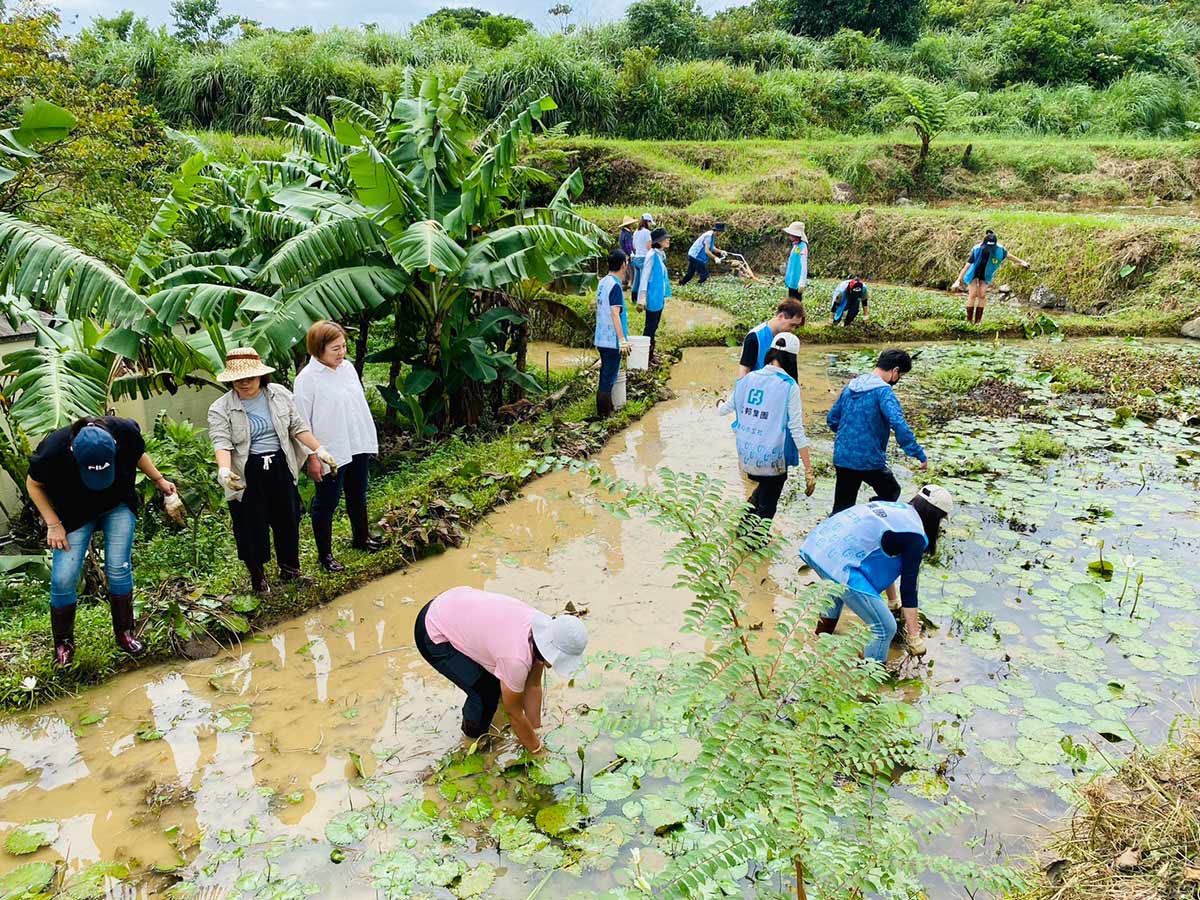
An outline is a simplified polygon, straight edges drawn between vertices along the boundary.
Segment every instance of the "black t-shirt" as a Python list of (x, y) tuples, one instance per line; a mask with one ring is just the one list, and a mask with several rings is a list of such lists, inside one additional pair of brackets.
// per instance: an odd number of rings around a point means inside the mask
[(743, 342), (740, 364), (751, 371), (755, 371), (758, 367), (758, 360), (759, 346), (757, 332), (758, 328), (749, 332)]
[(68, 533), (124, 502), (135, 514), (139, 510), (135, 485), (137, 463), (145, 451), (145, 443), (138, 425), (134, 420), (115, 417), (103, 417), (98, 420), (114, 438), (116, 444), (115, 477), (112, 485), (104, 491), (93, 491), (84, 486), (71, 447), (72, 436), (70, 426), (51, 432), (42, 440), (30, 461), (28, 473), (32, 479), (42, 485)]
[(918, 606), (918, 581), (919, 571), (926, 546), (924, 535), (908, 532), (886, 532), (881, 538), (881, 549), (889, 556), (901, 558), (902, 565), (900, 583), (901, 606), (914, 608)]

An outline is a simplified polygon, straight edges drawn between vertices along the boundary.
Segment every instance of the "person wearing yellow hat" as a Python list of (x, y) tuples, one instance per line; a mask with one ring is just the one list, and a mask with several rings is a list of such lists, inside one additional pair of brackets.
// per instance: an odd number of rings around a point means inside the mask
[[(803, 304), (803, 297), (808, 281), (808, 242), (804, 222), (794, 221), (782, 230), (788, 237), (791, 245), (785, 271), (785, 282), (788, 292), (788, 298)], [(800, 327), (804, 326), (806, 318), (802, 311)]]
[(270, 592), (264, 564), (270, 559), (272, 534), (281, 578), (286, 581), (300, 581), (299, 528), (301, 505), (296, 486), (299, 472), (311, 454), (336, 474), (338, 460), (321, 445), (298, 409), (290, 391), (269, 381), (273, 371), (253, 348), (236, 348), (227, 353), (224, 370), (216, 376), (218, 381), (231, 385), (231, 389), (211, 405), (208, 412), (209, 433), (218, 466), (218, 477), (229, 506), (238, 555), (248, 569), (255, 593)]

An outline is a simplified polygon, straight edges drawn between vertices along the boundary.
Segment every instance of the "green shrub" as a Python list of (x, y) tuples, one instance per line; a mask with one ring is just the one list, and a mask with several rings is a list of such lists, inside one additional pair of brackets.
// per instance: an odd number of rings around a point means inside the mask
[(977, 366), (968, 364), (957, 364), (938, 368), (929, 373), (926, 377), (935, 388), (944, 392), (958, 395), (967, 394), (985, 380), (985, 375)]
[(1058, 458), (1067, 450), (1066, 444), (1046, 431), (1037, 429), (1022, 431), (1014, 445), (1014, 451), (1021, 459), (1030, 464), (1035, 464), (1047, 459)]
[(1051, 386), (1056, 393), (1079, 392), (1088, 392), (1100, 390), (1101, 386), (1100, 380), (1079, 365), (1061, 364), (1055, 366), (1051, 372)]

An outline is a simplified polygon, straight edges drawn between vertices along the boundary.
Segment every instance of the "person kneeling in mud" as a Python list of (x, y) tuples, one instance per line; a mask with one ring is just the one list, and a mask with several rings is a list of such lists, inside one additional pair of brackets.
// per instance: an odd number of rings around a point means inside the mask
[[(903, 637), (908, 655), (922, 657), (926, 651), (918, 614), (918, 575), (923, 556), (934, 555), (943, 520), (954, 510), (954, 500), (946, 489), (936, 485), (926, 485), (908, 503), (875, 501), (845, 509), (817, 525), (805, 540), (798, 554), (821, 578), (847, 588), (817, 622), (817, 635), (833, 633), (846, 605), (871, 629), (873, 637), (864, 650), (864, 657), (885, 665), (888, 649), (897, 629), (892, 609), (900, 608), (905, 627)], [(888, 599), (886, 605), (879, 595), (886, 591)], [(896, 582), (900, 581), (898, 608)]]
[(527, 750), (535, 754), (543, 748), (538, 732), (541, 727), (543, 673), (549, 667), (566, 679), (578, 669), (588, 642), (587, 627), (577, 617), (566, 615), (551, 617), (514, 598), (465, 586), (448, 589), (425, 605), (417, 616), (414, 633), (417, 649), (426, 662), (467, 694), (462, 713), (462, 732), (473, 740), (488, 733), (498, 705), (502, 702), (516, 736)]

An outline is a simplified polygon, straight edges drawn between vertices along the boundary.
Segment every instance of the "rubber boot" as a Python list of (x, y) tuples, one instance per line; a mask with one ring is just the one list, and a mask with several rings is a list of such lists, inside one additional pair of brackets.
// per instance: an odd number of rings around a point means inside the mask
[(651, 337), (650, 341), (649, 358), (649, 363), (651, 367), (657, 367), (661, 362), (661, 361), (656, 352), (656, 337)]
[(824, 634), (833, 634), (838, 623), (838, 619), (819, 617), (816, 628), (814, 633), (818, 636)]
[(974, 321), (977, 325), (982, 323), (983, 316), (984, 312), (984, 307), (980, 306), (975, 307), (975, 317)]
[(356, 504), (349, 504), (347, 510), (351, 525), (352, 533), (352, 548), (372, 553), (380, 551), (384, 546), (383, 542), (373, 537), (370, 532), (368, 511), (365, 504), (360, 507)]
[(312, 524), (315, 541), (317, 547), (320, 564), (325, 571), (331, 573), (337, 573), (345, 570), (345, 566), (335, 559), (332, 552), (332, 521), (319, 521), (314, 519)]
[(118, 647), (126, 653), (132, 656), (139, 656), (145, 652), (145, 644), (136, 636), (132, 598), (132, 594), (109, 594), (115, 641)]
[(971, 306), (966, 306), (966, 321), (969, 325), (974, 323), (975, 307)]
[(264, 565), (260, 563), (251, 563), (247, 562), (245, 564), (250, 575), (253, 593), (260, 595), (265, 595), (270, 593), (270, 586), (266, 574)]
[(597, 410), (599, 418), (606, 418), (614, 412), (614, 406), (611, 391), (598, 391), (596, 397)]
[(54, 644), (54, 655), (56, 668), (65, 668), (72, 664), (75, 650), (74, 637), (74, 628), (76, 613), (76, 604), (70, 606), (54, 607), (50, 608), (51, 625)]

